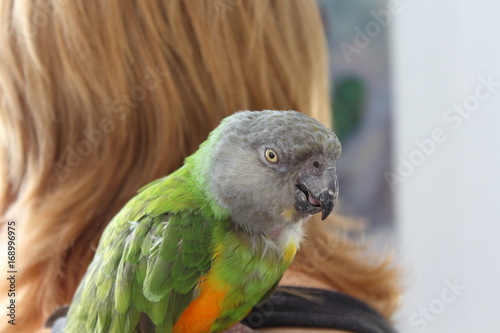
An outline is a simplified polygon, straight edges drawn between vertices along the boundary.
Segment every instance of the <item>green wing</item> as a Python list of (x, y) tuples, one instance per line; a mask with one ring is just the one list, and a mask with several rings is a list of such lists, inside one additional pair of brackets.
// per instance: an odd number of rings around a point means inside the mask
[(94, 259), (76, 293), (69, 311), (67, 323), (64, 332), (114, 332), (121, 333), (150, 331), (146, 327), (156, 326), (158, 332), (169, 332), (184, 310), (197, 295), (195, 287), (200, 277), (206, 274), (210, 267), (211, 259), (211, 228), (197, 208), (195, 197), (188, 189), (182, 179), (167, 178), (155, 182), (144, 188), (140, 194), (130, 201), (112, 221), (104, 233)]

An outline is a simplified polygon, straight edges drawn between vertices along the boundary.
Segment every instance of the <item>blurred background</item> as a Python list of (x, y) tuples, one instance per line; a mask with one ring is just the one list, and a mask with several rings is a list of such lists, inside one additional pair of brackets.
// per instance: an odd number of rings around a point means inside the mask
[[(366, 231), (374, 250), (383, 250), (393, 243), (394, 228), (393, 201), (391, 189), (384, 177), (384, 173), (391, 168), (391, 100), (389, 46), (388, 30), (378, 23), (372, 26), (370, 22), (375, 19), (372, 14), (383, 11), (386, 6), (386, 0), (359, 1), (339, 0), (324, 0), (320, 2), (328, 38), (330, 55), (330, 75), (332, 83), (333, 116), (335, 120), (333, 126), (343, 144), (342, 157), (338, 164), (339, 181), (341, 185), (341, 201), (338, 208), (341, 214), (357, 218), (365, 222), (367, 227)], [(370, 36), (363, 31), (367, 23), (370, 27)]]
[(340, 212), (367, 219), (369, 239), (375, 242), (378, 248), (395, 247), (403, 273), (402, 286), (405, 292), (395, 323), (400, 332), (500, 332), (500, 317), (496, 314), (500, 300), (500, 219), (500, 129), (500, 39), (495, 35), (500, 29), (500, 3), (485, 0), (475, 1), (384, 1), (320, 0), (331, 52), (331, 77), (333, 84), (335, 128), (342, 140), (344, 149), (339, 171), (342, 203)]

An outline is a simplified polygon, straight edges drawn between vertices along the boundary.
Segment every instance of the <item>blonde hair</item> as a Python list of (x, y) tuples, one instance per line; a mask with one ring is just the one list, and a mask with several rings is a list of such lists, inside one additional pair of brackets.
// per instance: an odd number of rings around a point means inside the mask
[[(2, 221), (15, 220), (17, 230), (17, 307), (16, 332), (33, 332), (56, 307), (70, 302), (75, 289), (93, 255), (100, 236), (107, 223), (141, 186), (178, 168), (186, 155), (191, 154), (222, 118), (238, 110), (293, 109), (312, 115), (325, 123), (330, 124), (326, 51), (320, 16), (315, 1), (170, 0), (125, 2), (118, 0), (101, 1), (35, 0), (27, 2), (4, 0), (0, 4), (0, 213)], [(352, 267), (362, 271), (365, 267), (345, 253), (337, 253), (346, 261), (337, 276), (347, 277)], [(370, 291), (372, 286), (366, 282), (362, 287)], [(0, 329), (9, 329), (3, 319)], [(6, 238), (4, 224), (1, 239)], [(1, 305), (9, 301), (1, 298)]]

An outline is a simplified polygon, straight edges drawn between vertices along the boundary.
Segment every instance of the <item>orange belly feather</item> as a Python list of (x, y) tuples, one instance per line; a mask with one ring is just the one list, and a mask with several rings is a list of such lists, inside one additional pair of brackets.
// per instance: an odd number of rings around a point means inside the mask
[[(194, 299), (184, 311), (179, 319), (173, 327), (173, 333), (208, 333), (215, 322), (220, 316), (222, 309), (222, 304), (227, 295), (230, 291), (230, 286), (219, 278), (214, 270), (210, 270), (207, 275), (201, 278), (199, 286), (200, 293), (196, 299)], [(224, 248), (220, 245), (214, 251), (213, 259), (217, 260)]]
[(211, 327), (219, 317), (222, 310), (222, 303), (229, 291), (229, 286), (225, 286), (222, 281), (216, 278), (214, 273), (211, 270), (203, 279), (200, 285), (200, 293), (198, 297), (189, 304), (173, 328), (173, 333), (202, 333), (209, 332)]

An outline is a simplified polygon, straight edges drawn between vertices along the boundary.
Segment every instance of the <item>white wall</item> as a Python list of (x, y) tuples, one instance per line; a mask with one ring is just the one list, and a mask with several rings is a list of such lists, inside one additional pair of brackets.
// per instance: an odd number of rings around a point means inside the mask
[[(396, 209), (398, 225), (399, 250), (405, 273), (403, 308), (397, 316), (398, 326), (402, 332), (500, 332), (500, 2), (484, 0), (450, 0), (446, 1), (424, 0), (401, 1), (402, 6), (391, 25), (394, 99), (394, 166)], [(416, 145), (415, 139), (427, 143), (426, 153)], [(454, 105), (463, 106), (463, 116), (453, 110)], [(438, 143), (429, 144), (433, 131)], [(483, 84), (484, 79), (498, 82), (492, 85)], [(457, 282), (459, 287), (449, 287)]]

